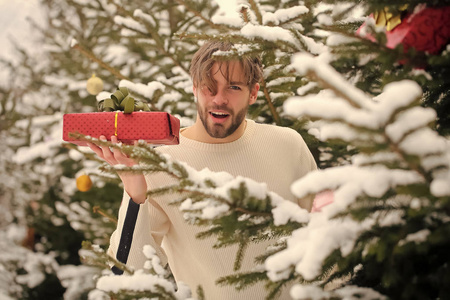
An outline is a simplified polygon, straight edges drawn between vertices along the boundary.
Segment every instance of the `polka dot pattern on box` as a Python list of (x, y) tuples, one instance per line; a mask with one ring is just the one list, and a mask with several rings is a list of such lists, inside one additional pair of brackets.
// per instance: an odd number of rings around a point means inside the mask
[(180, 121), (176, 118), (165, 112), (135, 112), (128, 114), (121, 112), (100, 112), (96, 113), (87, 113), (65, 114), (63, 120), (63, 140), (84, 146), (86, 142), (78, 141), (69, 135), (69, 133), (77, 133), (96, 138), (103, 135), (109, 140), (112, 135), (117, 135), (118, 140), (126, 144), (131, 144), (138, 140), (143, 140), (153, 144), (178, 144), (179, 138)]

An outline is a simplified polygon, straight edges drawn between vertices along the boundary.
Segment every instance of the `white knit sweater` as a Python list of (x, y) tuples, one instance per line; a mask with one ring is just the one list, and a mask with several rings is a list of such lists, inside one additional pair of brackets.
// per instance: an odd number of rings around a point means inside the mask
[[(190, 286), (194, 294), (198, 286), (202, 285), (207, 300), (234, 299), (265, 299), (266, 291), (261, 284), (239, 292), (229, 286), (224, 287), (215, 285), (215, 281), (220, 277), (232, 274), (237, 247), (213, 249), (214, 238), (202, 240), (195, 238), (196, 234), (204, 229), (186, 223), (177, 207), (168, 204), (174, 195), (167, 195), (147, 200), (140, 208), (127, 265), (142, 269), (145, 259), (142, 252), (143, 246), (149, 244), (155, 248), (163, 263), (168, 262), (176, 280), (184, 282)], [(242, 137), (232, 143), (218, 144), (206, 144), (180, 136), (180, 144), (176, 146), (164, 146), (156, 148), (161, 152), (168, 154), (174, 159), (185, 162), (197, 170), (207, 168), (215, 172), (224, 171), (236, 176), (240, 175), (267, 184), (268, 188), (285, 199), (297, 202), (289, 187), (293, 182), (316, 168), (314, 159), (300, 135), (292, 129), (263, 124), (258, 124), (248, 119), (246, 129)], [(119, 224), (112, 236), (109, 252), (114, 258), (119, 242), (129, 198), (125, 193), (119, 213)], [(259, 243), (248, 247), (240, 272), (251, 270), (256, 266), (253, 262), (254, 257), (263, 253), (268, 243)], [(171, 180), (166, 176), (157, 174), (146, 177), (149, 188), (168, 185)], [(298, 204), (305, 208), (310, 209), (313, 201), (309, 199)], [(288, 291), (284, 291), (281, 298), (289, 300)]]

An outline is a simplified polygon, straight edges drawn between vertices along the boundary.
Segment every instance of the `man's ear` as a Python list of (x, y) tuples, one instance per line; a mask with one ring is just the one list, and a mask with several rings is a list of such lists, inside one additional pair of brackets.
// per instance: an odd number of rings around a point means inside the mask
[(255, 103), (257, 98), (258, 90), (259, 92), (260, 87), (259, 83), (256, 83), (250, 92), (249, 106), (250, 105), (251, 105)]
[(193, 87), (194, 101), (197, 102), (197, 89), (195, 85)]

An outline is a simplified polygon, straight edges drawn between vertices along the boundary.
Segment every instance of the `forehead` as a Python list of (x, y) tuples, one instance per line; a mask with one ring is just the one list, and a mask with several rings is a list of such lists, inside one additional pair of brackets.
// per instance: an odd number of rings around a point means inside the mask
[(246, 81), (241, 63), (238, 61), (228, 61), (224, 62), (215, 62), (211, 69), (211, 75), (216, 81), (237, 82), (245, 84)]

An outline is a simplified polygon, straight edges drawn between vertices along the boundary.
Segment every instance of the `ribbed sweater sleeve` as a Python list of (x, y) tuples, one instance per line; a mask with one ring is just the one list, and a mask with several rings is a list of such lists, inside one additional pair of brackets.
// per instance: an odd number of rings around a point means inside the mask
[[(167, 264), (167, 258), (165, 253), (161, 246), (161, 242), (164, 235), (167, 231), (169, 227), (168, 223), (168, 219), (165, 213), (160, 209), (159, 205), (151, 200), (149, 200), (140, 205), (133, 234), (130, 251), (129, 252), (127, 262), (127, 266), (137, 269), (142, 268), (147, 258), (143, 254), (143, 248), (145, 245), (149, 245), (153, 247), (160, 258), (163, 265)], [(110, 239), (110, 245), (108, 249), (108, 254), (113, 257), (116, 258), (118, 248), (122, 234), (129, 201), (132, 201), (125, 191), (119, 211), (118, 224), (116, 229), (113, 233)], [(152, 219), (152, 223), (148, 221)]]

